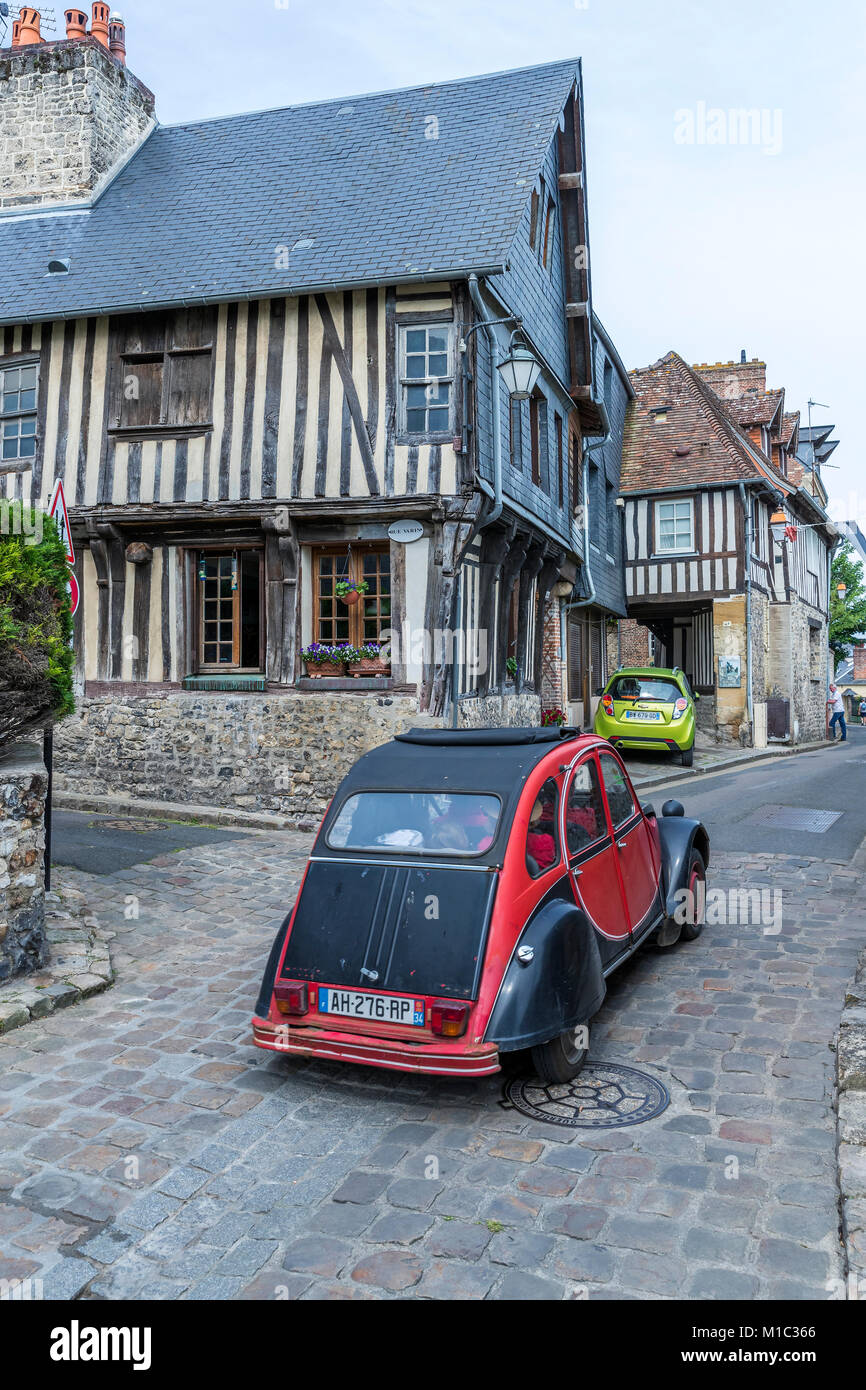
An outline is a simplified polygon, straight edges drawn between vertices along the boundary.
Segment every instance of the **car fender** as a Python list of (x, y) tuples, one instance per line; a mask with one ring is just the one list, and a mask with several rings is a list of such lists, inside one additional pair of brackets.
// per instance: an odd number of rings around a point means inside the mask
[(663, 815), (657, 819), (662, 862), (662, 880), (667, 917), (672, 917), (677, 907), (676, 894), (681, 890), (688, 887), (688, 873), (691, 850), (696, 846), (708, 866), (710, 857), (710, 845), (708, 832), (701, 821), (678, 815)]
[[(593, 926), (572, 898), (567, 877), (545, 898), (528, 921), (512, 953), (483, 1038), (496, 1043), (503, 1052), (529, 1047), (555, 1038), (568, 1029), (586, 1023), (600, 1009), (607, 989)], [(517, 958), (520, 948), (532, 949), (532, 959), (526, 964)]]

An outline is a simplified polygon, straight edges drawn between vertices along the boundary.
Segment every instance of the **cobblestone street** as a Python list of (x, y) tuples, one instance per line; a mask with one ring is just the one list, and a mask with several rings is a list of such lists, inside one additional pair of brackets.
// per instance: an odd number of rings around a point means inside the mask
[(787, 855), (717, 855), (709, 886), (782, 890), (781, 933), (766, 936), (761, 926), (708, 926), (699, 941), (663, 951), (648, 946), (610, 980), (607, 1004), (593, 1026), (592, 1057), (632, 1065), (661, 1079), (671, 1092), (671, 1106), (645, 1124), (617, 1130), (575, 1131), (533, 1121), (502, 1105), (502, 1078), (459, 1082), (281, 1059), (251, 1047), (249, 1022), (265, 958), (278, 922), (290, 905), (310, 839), (299, 834), (260, 835), (201, 845), (102, 877), (64, 869), (59, 879), (83, 891), (112, 941), (117, 984), (105, 994), (0, 1038), (0, 1279), (40, 1279), (48, 1299), (425, 1298), (435, 1299), (828, 1298), (844, 1277), (836, 1184), (833, 1039), (864, 928), (849, 912), (864, 886), (854, 869)]

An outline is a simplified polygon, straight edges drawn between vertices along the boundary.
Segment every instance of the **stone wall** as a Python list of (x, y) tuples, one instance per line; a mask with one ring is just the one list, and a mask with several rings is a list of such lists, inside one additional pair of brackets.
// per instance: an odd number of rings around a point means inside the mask
[(620, 620), (619, 629), (619, 640), (620, 662), (623, 666), (646, 666), (650, 664), (650, 654), (649, 645), (650, 633), (648, 628), (638, 623), (633, 619)]
[[(299, 828), (315, 830), (340, 780), (361, 755), (412, 726), (441, 727), (445, 721), (418, 713), (416, 699), (410, 695), (286, 692), (275, 695), (172, 692), (164, 695), (87, 697), (80, 699), (77, 714), (63, 723), (55, 733), (57, 790), (93, 799), (107, 794), (158, 802), (228, 808), (285, 815)], [(460, 721), (462, 727), (540, 723), (541, 697), (529, 693), (461, 700)]]
[(4, 117), (0, 132), (0, 207), (63, 202), (85, 198), (139, 141), (153, 121), (154, 96), (94, 39), (35, 45), (0, 52), (0, 95)]
[(42, 967), (46, 958), (44, 864), (44, 821), (48, 779), (38, 746), (22, 741), (0, 750), (0, 982)]

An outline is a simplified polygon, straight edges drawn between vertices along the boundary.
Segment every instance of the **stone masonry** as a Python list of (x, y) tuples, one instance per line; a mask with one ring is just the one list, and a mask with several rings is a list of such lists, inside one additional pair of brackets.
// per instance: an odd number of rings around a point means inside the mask
[(0, 208), (72, 201), (88, 197), (112, 169), (137, 145), (154, 121), (154, 96), (94, 39), (34, 45), (0, 53), (0, 88), (4, 117), (0, 132)]
[[(365, 692), (356, 694), (318, 692), (229, 695), (174, 692), (165, 695), (82, 697), (76, 715), (57, 729), (58, 790), (92, 798), (112, 794), (153, 801), (221, 807), (283, 815), (299, 828), (316, 829), (340, 780), (361, 755), (412, 726), (439, 727), (444, 721), (419, 714), (415, 695)], [(539, 724), (541, 700), (534, 694), (513, 695), (462, 700), (459, 719), (464, 728), (500, 724)]]
[(44, 818), (48, 779), (37, 745), (23, 742), (8, 746), (0, 752), (0, 982), (40, 968), (46, 959), (44, 899)]

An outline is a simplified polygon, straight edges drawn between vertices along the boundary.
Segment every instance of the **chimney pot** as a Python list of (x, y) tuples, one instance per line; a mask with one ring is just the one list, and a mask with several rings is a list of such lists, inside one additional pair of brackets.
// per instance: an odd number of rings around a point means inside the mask
[(126, 55), (125, 36), (125, 26), (122, 16), (115, 11), (110, 14), (109, 25), (109, 46), (112, 54), (119, 63), (125, 64)]
[(742, 348), (741, 352), (741, 356), (740, 360), (741, 364), (745, 364), (747, 361), (746, 350)]
[(65, 10), (66, 32), (67, 40), (83, 40), (87, 35), (87, 16), (85, 12), (76, 9)]
[(110, 46), (109, 35), (109, 6), (96, 0), (92, 7), (91, 35), (108, 50)]
[(41, 31), (40, 33), (41, 17), (39, 11), (31, 7), (22, 6), (19, 11), (17, 41), (17, 46), (15, 42), (14, 25), (13, 26), (13, 45), (19, 47), (42, 42)]

